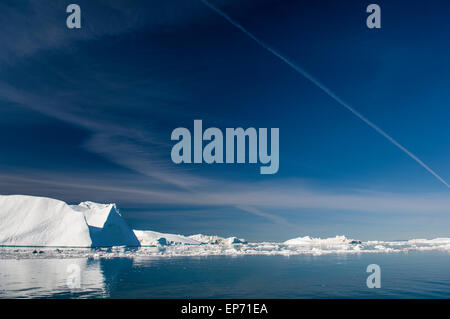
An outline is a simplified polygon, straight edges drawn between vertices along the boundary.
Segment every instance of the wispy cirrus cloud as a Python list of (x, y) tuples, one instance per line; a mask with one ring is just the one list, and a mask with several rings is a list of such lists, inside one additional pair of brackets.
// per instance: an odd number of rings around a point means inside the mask
[(0, 10), (7, 19), (0, 20), (0, 39), (2, 39), (2, 49), (0, 53), (0, 69), (3, 64), (12, 64), (23, 58), (27, 58), (44, 50), (55, 49), (71, 46), (76, 41), (96, 40), (103, 36), (116, 35), (144, 27), (156, 30), (182, 25), (204, 14), (200, 4), (182, 1), (168, 2), (163, 1), (147, 7), (143, 10), (142, 1), (136, 0), (91, 1), (81, 0), (77, 2), (82, 10), (82, 28), (78, 30), (68, 30), (65, 25), (67, 16), (66, 7), (73, 2), (65, 1), (44, 2), (29, 0), (21, 1), (7, 1), (0, 3)]
[(351, 211), (365, 213), (378, 213), (382, 212), (403, 213), (424, 212), (429, 214), (450, 212), (450, 198), (444, 193), (433, 193), (420, 195), (404, 193), (390, 193), (361, 189), (348, 189), (337, 192), (332, 189), (314, 186), (299, 180), (279, 180), (275, 182), (253, 183), (221, 181), (220, 187), (212, 187), (208, 184), (197, 188), (193, 193), (182, 190), (160, 189), (158, 184), (152, 184), (142, 185), (139, 181), (133, 184), (132, 178), (122, 177), (125, 183), (121, 184), (113, 177), (98, 177), (94, 178), (64, 175), (60, 176), (46, 177), (40, 173), (35, 173), (33, 177), (15, 175), (1, 174), (0, 188), (8, 185), (12, 190), (14, 185), (24, 190), (34, 194), (38, 188), (44, 196), (46, 188), (51, 193), (71, 201), (77, 201), (78, 198), (102, 201), (120, 201), (126, 203), (180, 205), (198, 206), (203, 207), (225, 206), (234, 207), (252, 214), (267, 218), (277, 223), (286, 223), (283, 217), (268, 213), (264, 210), (308, 210), (312, 212), (325, 210), (330, 211)]
[(45, 115), (83, 128), (91, 132), (91, 138), (84, 144), (84, 148), (90, 152), (101, 155), (107, 160), (152, 178), (156, 178), (160, 182), (183, 188), (193, 187), (206, 183), (207, 179), (202, 178), (179, 171), (175, 172), (169, 168), (170, 164), (167, 160), (167, 155), (170, 151), (170, 146), (166, 139), (149, 127), (140, 128), (136, 125), (132, 126), (116, 117), (106, 118), (100, 113), (104, 110), (99, 110), (98, 116), (92, 113), (86, 114), (85, 109), (66, 101), (63, 97), (55, 96), (41, 96), (15, 88), (8, 84), (0, 82), (0, 99), (41, 113)]
[[(77, 61), (83, 72), (77, 76), (70, 75), (51, 64), (47, 64), (41, 59), (36, 59), (37, 63), (45, 65), (48, 73), (69, 84), (69, 88), (51, 88), (39, 80), (30, 87), (13, 81), (1, 73), (2, 67), (9, 67), (8, 72), (14, 72), (15, 63), (26, 60), (48, 50), (57, 50), (70, 53), (72, 47), (83, 41), (96, 41), (103, 37), (131, 32), (141, 28), (158, 32), (162, 29), (180, 26), (205, 13), (201, 6), (183, 2), (157, 4), (142, 10), (142, 1), (79, 1), (82, 10), (82, 30), (68, 30), (65, 26), (65, 7), (68, 3), (60, 2), (43, 5), (34, 1), (26, 1), (15, 4), (1, 3), (0, 10), (12, 19), (0, 21), (0, 36), (4, 47), (0, 55), (0, 101), (9, 103), (38, 112), (46, 116), (83, 128), (92, 134), (82, 147), (89, 152), (100, 155), (107, 160), (151, 178), (157, 179), (160, 183), (182, 188), (192, 187), (204, 181), (202, 178), (180, 172), (173, 173), (168, 167), (166, 152), (170, 147), (165, 136), (152, 127), (152, 122), (138, 123), (135, 119), (125, 120), (122, 116), (122, 110), (131, 108), (126, 102), (122, 102), (116, 96), (102, 95), (101, 99), (90, 89), (86, 89), (87, 83), (95, 83), (95, 88), (100, 88), (106, 92), (127, 92), (130, 97), (136, 90), (136, 86), (143, 87), (148, 100), (143, 96), (140, 103), (148, 103), (153, 106), (148, 108), (147, 117), (157, 119), (164, 110), (164, 105), (173, 103), (178, 93), (171, 90), (160, 83), (154, 83), (151, 78), (139, 79), (132, 81), (113, 80), (109, 69), (86, 67)], [(94, 95), (96, 106), (92, 107), (89, 98)], [(82, 87), (85, 94), (81, 94), (75, 87)]]

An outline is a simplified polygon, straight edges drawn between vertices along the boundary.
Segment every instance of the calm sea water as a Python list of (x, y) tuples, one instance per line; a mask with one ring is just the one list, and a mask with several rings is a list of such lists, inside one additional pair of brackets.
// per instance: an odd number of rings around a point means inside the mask
[[(450, 253), (433, 251), (389, 254), (335, 255), (319, 256), (268, 256), (159, 258), (63, 259), (0, 259), (0, 298), (7, 298), (450, 298)], [(370, 264), (378, 264), (381, 268), (381, 289), (369, 289), (366, 285), (366, 267)], [(71, 289), (67, 286), (68, 266), (76, 264), (81, 271), (80, 288)]]

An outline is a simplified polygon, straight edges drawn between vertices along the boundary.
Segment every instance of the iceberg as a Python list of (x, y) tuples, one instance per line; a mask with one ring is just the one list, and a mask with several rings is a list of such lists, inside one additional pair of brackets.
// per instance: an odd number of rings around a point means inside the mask
[(162, 246), (171, 245), (197, 245), (201, 244), (201, 242), (186, 236), (180, 235), (166, 234), (153, 231), (134, 230), (134, 234), (138, 239), (142, 247), (143, 246), (153, 246), (158, 245)]
[(62, 201), (50, 198), (20, 195), (0, 195), (0, 246), (28, 246), (79, 247), (103, 247), (124, 245), (129, 246), (139, 246), (140, 244), (134, 233), (128, 226), (116, 208), (115, 204), (98, 204), (90, 202), (84, 202), (77, 205), (69, 205)]
[(240, 239), (236, 237), (231, 237), (225, 238), (213, 235), (209, 235), (197, 234), (196, 235), (192, 235), (188, 237), (201, 243), (206, 244), (214, 244), (219, 245), (224, 244), (228, 245), (237, 244), (247, 244), (247, 241), (243, 239)]
[(346, 246), (350, 244), (355, 244), (361, 241), (351, 240), (353, 239), (348, 239), (344, 236), (335, 236), (337, 237), (323, 239), (319, 238), (312, 238), (308, 236), (300, 237), (288, 240), (283, 243), (287, 245), (310, 246), (327, 246), (331, 247), (333, 246), (337, 247)]

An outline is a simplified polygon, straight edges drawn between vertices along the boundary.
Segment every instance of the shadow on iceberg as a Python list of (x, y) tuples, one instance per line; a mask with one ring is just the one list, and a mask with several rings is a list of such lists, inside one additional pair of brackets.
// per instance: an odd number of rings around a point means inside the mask
[(91, 247), (98, 247), (125, 246), (135, 247), (140, 246), (140, 243), (134, 232), (129, 227), (116, 208), (115, 204), (99, 204), (91, 202), (84, 202), (77, 205), (84, 213), (87, 222), (92, 243)]

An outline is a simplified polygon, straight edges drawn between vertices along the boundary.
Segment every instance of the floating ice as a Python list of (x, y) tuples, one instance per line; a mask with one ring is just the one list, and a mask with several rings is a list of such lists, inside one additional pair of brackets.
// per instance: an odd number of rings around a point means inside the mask
[(134, 230), (134, 233), (142, 246), (167, 245), (181, 245), (179, 244), (188, 245), (198, 245), (202, 243), (192, 238), (180, 235), (166, 234), (153, 231)]
[(191, 238), (201, 243), (208, 244), (229, 244), (227, 245), (236, 244), (247, 244), (247, 241), (243, 239), (240, 239), (236, 237), (223, 238), (218, 236), (211, 235), (195, 234), (197, 235), (192, 235), (188, 237)]

